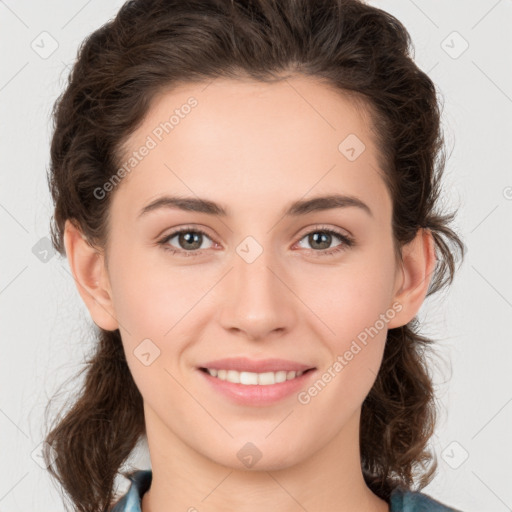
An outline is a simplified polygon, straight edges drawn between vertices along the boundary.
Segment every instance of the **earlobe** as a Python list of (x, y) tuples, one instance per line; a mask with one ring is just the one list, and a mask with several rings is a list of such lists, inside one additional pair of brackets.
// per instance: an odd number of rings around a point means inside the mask
[(79, 293), (87, 308), (94, 322), (99, 327), (111, 331), (118, 328), (118, 322), (115, 316), (111, 294), (110, 285), (104, 263), (104, 257), (102, 253), (90, 245), (79, 229), (69, 218), (65, 223), (64, 236), (64, 242), (67, 258)]
[(426, 296), (435, 266), (436, 260), (434, 239), (430, 230), (422, 228), (418, 230), (415, 238), (408, 244), (404, 246), (402, 250), (401, 279), (397, 279), (397, 283), (393, 301), (399, 303), (401, 306), (400, 312), (388, 323), (388, 328), (395, 328), (406, 324), (412, 320), (418, 312)]

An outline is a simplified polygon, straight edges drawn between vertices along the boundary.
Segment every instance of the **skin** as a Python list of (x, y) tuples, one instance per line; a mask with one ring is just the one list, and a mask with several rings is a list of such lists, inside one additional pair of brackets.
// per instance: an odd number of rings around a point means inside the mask
[[(416, 315), (426, 295), (435, 260), (432, 234), (423, 230), (402, 251), (402, 263), (395, 258), (391, 226), (392, 202), (380, 172), (369, 119), (349, 98), (313, 79), (295, 76), (273, 85), (251, 81), (216, 80), (209, 84), (186, 84), (157, 96), (142, 124), (124, 145), (128, 154), (143, 145), (149, 133), (193, 95), (199, 103), (122, 181), (113, 192), (107, 251), (90, 246), (69, 220), (66, 224), (65, 247), (78, 289), (96, 325), (108, 330), (120, 329), (129, 368), (142, 395), (153, 475), (152, 486), (142, 499), (142, 512), (207, 511), (389, 511), (389, 505), (372, 493), (363, 480), (359, 450), (359, 425), (362, 402), (372, 387), (380, 366), (388, 329), (404, 325)], [(396, 304), (401, 308), (352, 360), (307, 405), (298, 402), (296, 393), (264, 408), (235, 404), (209, 387), (196, 367), (199, 363), (223, 357), (282, 358), (314, 365), (318, 371), (305, 390), (347, 350), (355, 338)], [(227, 218), (163, 207), (137, 219), (140, 209), (164, 193), (212, 199), (230, 211)], [(282, 212), (292, 201), (335, 193), (354, 195), (369, 206), (373, 216), (356, 207), (337, 208), (284, 218)], [(196, 256), (173, 255), (156, 242), (183, 225), (207, 230)], [(356, 244), (328, 257), (324, 253), (344, 243), (335, 236), (320, 249), (307, 235), (328, 228), (353, 237)], [(357, 159), (350, 162), (337, 147), (352, 132), (367, 146)], [(133, 351), (149, 337), (161, 353), (149, 366), (143, 365)], [(253, 237), (264, 251), (250, 264), (235, 251), (247, 236)], [(249, 440), (262, 452), (261, 460), (247, 469), (236, 454)], [(192, 250), (177, 235), (166, 243), (183, 253)]]

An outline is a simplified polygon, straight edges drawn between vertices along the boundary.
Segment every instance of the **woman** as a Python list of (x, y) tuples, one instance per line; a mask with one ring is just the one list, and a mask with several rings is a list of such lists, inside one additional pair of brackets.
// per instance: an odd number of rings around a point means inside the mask
[[(97, 328), (97, 350), (89, 362), (81, 394), (47, 434), (49, 468), (78, 511), (209, 511), (240, 510), (375, 511), (454, 510), (419, 492), (435, 475), (436, 460), (426, 447), (435, 427), (434, 393), (425, 355), (432, 341), (421, 334), (416, 316), (425, 298), (453, 280), (457, 255), (465, 253), (461, 239), (448, 225), (454, 215), (438, 211), (444, 158), (438, 98), (432, 81), (412, 62), (410, 36), (397, 18), (357, 0), (192, 1), (137, 0), (125, 3), (116, 18), (93, 33), (82, 45), (67, 88), (56, 103), (49, 181), (55, 205), (52, 233), (54, 247), (68, 258), (78, 290)], [(152, 470), (119, 471), (141, 437), (147, 439)], [(132, 481), (125, 496), (116, 496), (114, 484), (118, 471)]]

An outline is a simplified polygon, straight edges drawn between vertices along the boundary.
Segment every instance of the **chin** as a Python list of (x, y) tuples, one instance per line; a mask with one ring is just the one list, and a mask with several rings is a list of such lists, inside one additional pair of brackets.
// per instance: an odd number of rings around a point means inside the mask
[[(261, 471), (273, 471), (285, 469), (293, 466), (301, 462), (300, 453), (289, 444), (284, 445), (280, 442), (258, 441), (259, 436), (254, 436), (255, 441), (238, 441), (230, 442), (230, 446), (225, 446), (220, 453), (212, 454), (209, 458), (215, 463), (234, 470)], [(249, 435), (243, 439), (252, 439)], [(234, 444), (234, 448), (230, 447)]]

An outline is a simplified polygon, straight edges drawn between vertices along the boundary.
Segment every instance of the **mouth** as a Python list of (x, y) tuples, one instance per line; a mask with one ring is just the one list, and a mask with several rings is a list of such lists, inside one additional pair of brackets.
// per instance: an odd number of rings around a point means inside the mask
[(260, 373), (245, 371), (239, 371), (231, 369), (223, 369), (200, 367), (200, 370), (214, 378), (234, 384), (239, 384), (247, 386), (269, 386), (282, 383), (300, 378), (303, 375), (316, 369), (310, 368), (301, 371), (287, 370), (269, 371)]
[(304, 388), (311, 384), (311, 380), (316, 373), (316, 367), (310, 367), (304, 364), (283, 360), (270, 360), (258, 361), (239, 358), (213, 361), (197, 367), (197, 372), (201, 377), (207, 388), (217, 395), (239, 406), (248, 407), (260, 407), (271, 406), (279, 403), (283, 400), (290, 399)]

